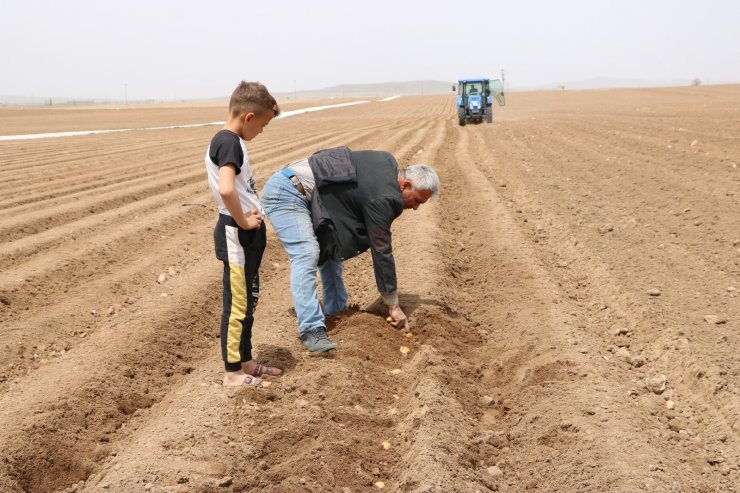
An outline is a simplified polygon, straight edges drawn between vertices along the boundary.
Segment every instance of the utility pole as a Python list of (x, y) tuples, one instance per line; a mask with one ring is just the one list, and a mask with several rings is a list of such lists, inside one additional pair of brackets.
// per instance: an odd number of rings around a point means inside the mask
[(501, 69), (501, 74), (502, 88), (506, 89), (505, 80), (505, 73), (504, 69)]

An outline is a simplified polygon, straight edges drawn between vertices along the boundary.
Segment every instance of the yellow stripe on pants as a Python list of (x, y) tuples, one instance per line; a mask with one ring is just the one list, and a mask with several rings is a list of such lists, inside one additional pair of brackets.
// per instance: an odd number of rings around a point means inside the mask
[(239, 231), (237, 227), (224, 225), (228, 253), (231, 299), (231, 304), (226, 342), (227, 363), (237, 363), (241, 361), (240, 349), (242, 330), (242, 323), (246, 316), (247, 308), (247, 298), (245, 268), (245, 252), (239, 240)]
[(242, 323), (246, 316), (247, 302), (245, 271), (243, 266), (235, 263), (230, 263), (231, 306), (228, 326), (227, 347), (227, 362), (234, 363), (240, 362), (241, 358), (240, 353), (240, 348), (242, 329)]

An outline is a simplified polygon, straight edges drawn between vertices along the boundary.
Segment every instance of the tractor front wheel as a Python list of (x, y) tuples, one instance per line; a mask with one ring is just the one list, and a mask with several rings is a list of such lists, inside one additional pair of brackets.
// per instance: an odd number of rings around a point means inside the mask
[(466, 123), (466, 113), (464, 109), (462, 108), (458, 108), (458, 115), (459, 125), (463, 127)]
[(485, 121), (488, 123), (492, 123), (492, 118), (493, 116), (492, 107), (490, 106), (486, 108), (485, 113)]

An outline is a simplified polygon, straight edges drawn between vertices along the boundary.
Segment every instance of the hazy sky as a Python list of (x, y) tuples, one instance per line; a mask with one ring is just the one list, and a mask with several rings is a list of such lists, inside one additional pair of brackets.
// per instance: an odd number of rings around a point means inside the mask
[(0, 96), (100, 98), (123, 98), (126, 86), (129, 99), (218, 97), (228, 95), (241, 79), (263, 81), (273, 92), (292, 91), (295, 79), (298, 89), (314, 89), (338, 84), (414, 80), (456, 80), (462, 77), (498, 75), (504, 67), (511, 88), (605, 76), (652, 80), (691, 79), (698, 77), (707, 82), (740, 82), (740, 0), (608, 0), (510, 1), (485, 0), (411, 1), (293, 0), (233, 1), (229, 0), (69, 1), (0, 0)]

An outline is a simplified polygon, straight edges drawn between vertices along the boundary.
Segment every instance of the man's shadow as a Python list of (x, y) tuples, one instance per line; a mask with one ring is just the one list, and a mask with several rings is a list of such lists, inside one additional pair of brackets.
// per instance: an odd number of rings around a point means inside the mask
[[(415, 294), (401, 294), (399, 297), (399, 303), (406, 316), (410, 318), (421, 306), (435, 306), (441, 309), (445, 313), (453, 317), (458, 317), (460, 314), (446, 304), (436, 299), (423, 298), (419, 295)], [(388, 316), (388, 309), (383, 300), (379, 295), (376, 299), (362, 310), (363, 311), (381, 316), (384, 318)]]

